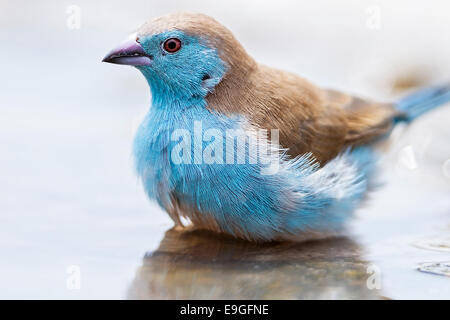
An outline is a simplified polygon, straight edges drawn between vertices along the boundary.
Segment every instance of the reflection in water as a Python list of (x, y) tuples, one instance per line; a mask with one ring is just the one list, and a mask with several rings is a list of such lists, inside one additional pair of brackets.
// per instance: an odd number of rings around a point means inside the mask
[(367, 277), (367, 263), (360, 259), (360, 247), (353, 241), (347, 238), (335, 238), (326, 240), (298, 243), (281, 243), (257, 244), (242, 241), (201, 231), (186, 232), (169, 230), (155, 252), (146, 255), (128, 291), (128, 298), (133, 299), (349, 299), (353, 298), (366, 299), (374, 299), (379, 297), (379, 291), (368, 289), (366, 285)]

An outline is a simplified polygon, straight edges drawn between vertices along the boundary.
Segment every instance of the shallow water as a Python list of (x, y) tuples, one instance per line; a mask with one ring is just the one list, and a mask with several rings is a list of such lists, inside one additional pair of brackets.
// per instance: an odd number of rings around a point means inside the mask
[[(266, 0), (256, 7), (237, 1), (220, 6), (197, 0), (191, 4), (175, 2), (130, 1), (123, 3), (77, 1), (83, 13), (81, 30), (69, 30), (66, 25), (67, 4), (50, 2), (38, 3), (3, 2), (0, 13), (1, 37), (0, 61), (4, 62), (0, 79), (0, 253), (0, 298), (114, 298), (280, 298), (297, 299), (326, 298), (347, 299), (450, 298), (450, 280), (448, 276), (450, 221), (450, 126), (450, 105), (430, 114), (407, 128), (398, 128), (382, 151), (380, 178), (384, 183), (358, 211), (345, 236), (322, 241), (257, 245), (205, 233), (168, 231), (172, 225), (166, 214), (146, 198), (133, 173), (131, 147), (134, 131), (148, 107), (150, 96), (143, 78), (133, 68), (105, 65), (99, 62), (105, 53), (148, 17), (172, 11), (191, 10), (209, 13), (226, 23), (259, 61), (299, 73), (320, 84), (381, 99), (393, 99), (398, 94), (392, 84), (438, 82), (449, 77), (450, 23), (443, 7), (447, 2), (421, 3), (420, 13), (411, 2), (378, 1), (382, 14), (381, 30), (366, 28), (366, 11), (372, 1), (348, 1), (348, 7), (334, 5), (332, 1), (309, 2), (298, 5), (283, 0), (273, 9)], [(287, 53), (279, 49), (279, 44), (288, 41), (292, 47)], [(236, 7), (249, 19), (236, 19)], [(318, 20), (329, 23), (317, 25)]]

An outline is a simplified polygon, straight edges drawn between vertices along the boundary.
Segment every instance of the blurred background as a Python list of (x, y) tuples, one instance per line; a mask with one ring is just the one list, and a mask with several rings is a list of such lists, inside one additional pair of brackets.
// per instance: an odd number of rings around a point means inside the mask
[[(134, 68), (101, 64), (102, 57), (149, 18), (177, 11), (201, 12), (212, 16), (229, 28), (254, 58), (262, 63), (294, 72), (320, 85), (384, 101), (394, 100), (414, 88), (450, 80), (450, 2), (443, 0), (428, 1), (348, 0), (286, 1), (155, 1), (147, 0), (109, 1), (10, 1), (0, 0), (0, 149), (0, 298), (93, 298), (346, 298), (450, 298), (450, 236), (450, 105), (428, 114), (409, 127), (399, 127), (393, 133), (382, 160), (384, 186), (358, 212), (347, 239), (319, 244), (262, 248), (203, 235), (185, 237), (166, 232), (172, 225), (167, 215), (145, 197), (132, 168), (131, 148), (134, 131), (149, 107), (150, 93), (144, 78)], [(371, 275), (377, 276), (375, 292), (367, 282)], [(204, 242), (216, 242), (204, 248)]]

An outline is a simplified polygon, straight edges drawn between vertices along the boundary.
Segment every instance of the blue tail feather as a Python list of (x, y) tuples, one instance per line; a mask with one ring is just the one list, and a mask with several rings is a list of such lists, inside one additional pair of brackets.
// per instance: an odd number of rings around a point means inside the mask
[(397, 110), (400, 112), (399, 116), (397, 117), (397, 121), (411, 121), (424, 113), (450, 101), (450, 84), (444, 84), (446, 85), (437, 86), (423, 89), (408, 96), (402, 99), (396, 103)]

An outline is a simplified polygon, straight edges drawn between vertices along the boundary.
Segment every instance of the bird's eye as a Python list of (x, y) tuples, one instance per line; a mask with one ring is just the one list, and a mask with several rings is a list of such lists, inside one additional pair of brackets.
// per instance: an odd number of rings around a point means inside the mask
[(163, 47), (164, 50), (170, 53), (173, 53), (177, 51), (181, 48), (181, 42), (179, 39), (175, 38), (172, 38), (168, 39), (164, 42)]

